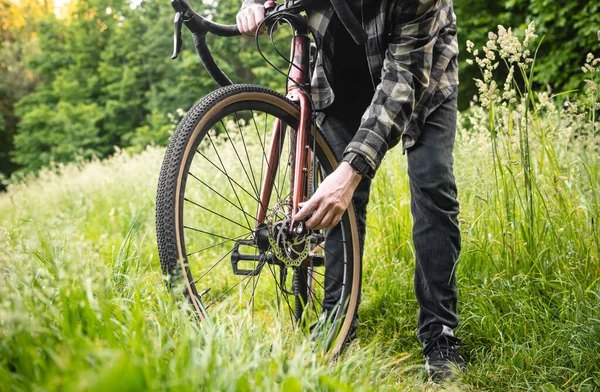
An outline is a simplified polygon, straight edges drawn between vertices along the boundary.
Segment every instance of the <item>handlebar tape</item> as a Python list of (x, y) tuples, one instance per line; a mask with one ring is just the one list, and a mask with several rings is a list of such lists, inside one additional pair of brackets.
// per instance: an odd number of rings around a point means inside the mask
[(207, 46), (205, 41), (206, 35), (205, 33), (193, 33), (192, 35), (195, 47), (198, 54), (200, 58), (206, 69), (214, 80), (222, 87), (232, 85), (232, 81), (227, 77), (216, 63)]
[(226, 25), (215, 23), (210, 21), (206, 21), (208, 22), (207, 27), (210, 32), (219, 36), (227, 37), (241, 35), (237, 25)]

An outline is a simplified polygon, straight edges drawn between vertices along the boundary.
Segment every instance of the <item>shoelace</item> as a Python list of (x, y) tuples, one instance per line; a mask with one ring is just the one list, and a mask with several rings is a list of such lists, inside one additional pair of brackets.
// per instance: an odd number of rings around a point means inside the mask
[(438, 355), (439, 359), (456, 359), (458, 352), (458, 347), (462, 341), (456, 337), (443, 335), (426, 344), (425, 348), (423, 350), (423, 355), (428, 356), (435, 351), (439, 353)]

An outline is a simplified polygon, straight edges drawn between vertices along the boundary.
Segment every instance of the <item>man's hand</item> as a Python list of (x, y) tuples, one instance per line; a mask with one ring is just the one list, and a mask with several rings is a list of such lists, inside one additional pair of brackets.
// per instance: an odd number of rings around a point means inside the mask
[(264, 15), (265, 11), (263, 5), (252, 5), (243, 9), (238, 13), (236, 18), (237, 26), (241, 33), (246, 36), (254, 37), (257, 29), (260, 24), (264, 19)]
[(306, 223), (307, 227), (314, 230), (333, 227), (340, 221), (343, 214), (350, 204), (353, 195), (356, 188), (362, 179), (361, 175), (357, 174), (347, 162), (343, 161), (337, 169), (327, 177), (322, 182), (313, 196), (306, 203), (300, 203), (301, 210), (293, 217), (296, 222), (304, 219), (314, 212), (312, 216)]

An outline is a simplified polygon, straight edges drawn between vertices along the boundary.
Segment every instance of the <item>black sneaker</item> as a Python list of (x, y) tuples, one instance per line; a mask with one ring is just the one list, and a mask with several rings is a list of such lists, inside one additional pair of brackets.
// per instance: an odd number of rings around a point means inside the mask
[(432, 381), (437, 382), (454, 379), (466, 370), (466, 362), (459, 352), (459, 347), (461, 340), (453, 336), (443, 335), (438, 336), (438, 337), (426, 342), (423, 349), (423, 354), (426, 360), (425, 368), (429, 375)]

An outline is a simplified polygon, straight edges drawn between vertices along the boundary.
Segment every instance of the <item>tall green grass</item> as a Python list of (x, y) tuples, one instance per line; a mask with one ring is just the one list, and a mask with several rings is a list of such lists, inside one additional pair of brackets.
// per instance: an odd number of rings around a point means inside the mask
[[(535, 39), (531, 25), (524, 43), (502, 27), (479, 52), (470, 46), (482, 71), (477, 102), (462, 118), (456, 148), (456, 173), (462, 210), (460, 217), (463, 240), (463, 249), (458, 267), (461, 325), (458, 332), (463, 338), (471, 369), (465, 380), (477, 389), (499, 388), (562, 390), (593, 390), (600, 387), (600, 321), (596, 309), (600, 300), (598, 230), (600, 205), (598, 196), (600, 137), (597, 111), (600, 105), (597, 90), (599, 60), (589, 55), (585, 68), (586, 88), (562, 108), (556, 106), (562, 96), (532, 91), (534, 60), (526, 43)], [(399, 350), (408, 349), (413, 331), (410, 317), (393, 317), (389, 309), (400, 306), (414, 314), (416, 308), (405, 268), (413, 263), (409, 228), (408, 193), (403, 159), (399, 158), (393, 165), (401, 171), (386, 170), (375, 186), (377, 201), (371, 213), (371, 224), (376, 226), (376, 239), (371, 243), (370, 262), (377, 264), (368, 270), (366, 280), (379, 282), (365, 285), (368, 300), (363, 311), (372, 329), (370, 336), (394, 336)], [(494, 76), (504, 66), (508, 76), (503, 86), (498, 85)]]
[[(154, 201), (158, 171), (164, 150), (153, 147), (135, 157), (121, 151), (110, 159), (69, 165), (13, 185), (0, 199), (0, 390), (288, 390), (417, 390), (436, 389), (424, 381), (420, 346), (415, 336), (417, 308), (412, 286), (414, 266), (406, 161), (398, 151), (391, 151), (376, 178), (370, 207), (358, 338), (336, 362), (329, 363), (299, 336), (280, 334), (278, 327), (256, 319), (253, 327), (240, 327), (246, 315), (219, 317), (210, 325), (199, 325), (185, 310), (186, 304), (168, 294), (159, 269), (154, 228)], [(560, 109), (556, 104), (561, 98), (531, 92), (531, 63), (522, 42), (518, 61), (504, 60), (522, 75), (502, 89), (484, 74), (478, 103), (462, 116), (455, 151), (455, 171), (459, 189), (463, 249), (458, 267), (460, 326), (457, 333), (463, 340), (462, 351), (471, 366), (463, 380), (442, 389), (469, 390), (596, 390), (600, 388), (600, 365), (599, 202), (597, 90), (589, 82), (587, 92)], [(496, 59), (503, 62), (499, 49), (515, 40), (504, 34), (493, 40)], [(585, 78), (597, 83), (597, 61), (592, 57)]]

